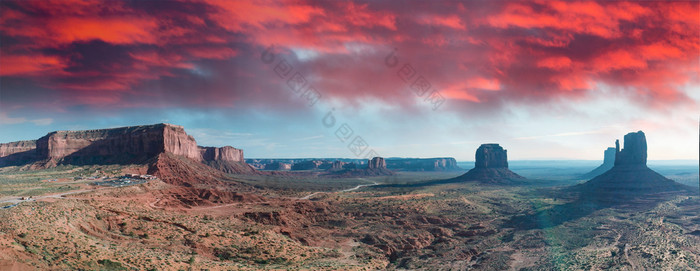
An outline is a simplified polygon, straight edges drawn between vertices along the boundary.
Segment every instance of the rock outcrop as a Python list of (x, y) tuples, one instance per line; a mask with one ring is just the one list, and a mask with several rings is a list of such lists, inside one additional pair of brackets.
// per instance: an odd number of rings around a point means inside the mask
[(58, 164), (139, 164), (161, 153), (166, 152), (196, 160), (202, 161), (195, 140), (185, 133), (183, 127), (167, 124), (155, 124), (157, 125), (137, 126), (108, 129), (76, 131), (60, 131), (52, 132), (37, 140), (36, 154), (38, 159), (49, 167)]
[(385, 159), (381, 157), (373, 157), (368, 163), (368, 169), (385, 169), (387, 168)]
[(407, 171), (441, 171), (460, 170), (455, 159), (450, 157), (443, 158), (390, 158), (386, 159), (387, 168), (392, 170)]
[(483, 144), (476, 150), (476, 159), (475, 168), (508, 168), (507, 155), (507, 151), (498, 144)]
[(581, 176), (582, 179), (589, 179), (597, 176), (604, 173), (609, 170), (614, 166), (616, 157), (616, 152), (617, 152), (616, 148), (608, 147), (604, 152), (604, 159), (603, 164), (591, 171)]
[(14, 154), (28, 151), (36, 149), (36, 140), (26, 140), (22, 141), (19, 141), (1, 144), (0, 145), (0, 157), (5, 157)]
[(586, 200), (613, 203), (626, 202), (631, 199), (637, 199), (650, 200), (657, 196), (661, 197), (670, 194), (691, 191), (690, 187), (677, 183), (672, 180), (668, 179), (647, 167), (647, 145), (645, 135), (641, 130), (640, 132), (626, 134), (624, 138), (624, 148), (620, 151), (619, 141), (616, 141), (616, 154), (614, 166), (606, 172), (592, 179), (585, 183), (575, 186), (574, 189), (581, 192), (582, 198)]
[(20, 141), (0, 144), (0, 166), (21, 165), (29, 163), (37, 159), (36, 148), (36, 140), (26, 140), (24, 141)]
[(201, 157), (201, 162), (215, 168), (227, 173), (254, 173), (256, 169), (245, 163), (243, 155), (243, 150), (234, 148), (230, 146), (218, 147), (198, 147)]
[(341, 161), (333, 161), (332, 165), (330, 170), (343, 170), (346, 163)]
[(240, 162), (244, 161), (243, 150), (239, 149), (229, 146), (225, 146), (220, 148), (212, 147), (202, 147), (198, 147), (201, 154), (202, 159), (205, 161), (221, 161)]
[(498, 144), (482, 144), (477, 150), (475, 156), (476, 160), (475, 167), (463, 175), (453, 179), (456, 181), (477, 182), (495, 184), (518, 184), (525, 180), (525, 178), (513, 172), (508, 169), (507, 155), (507, 151)]
[(23, 141), (4, 144), (0, 144), (0, 166), (12, 165), (31, 164), (36, 167), (50, 167), (61, 164), (85, 165), (96, 164), (145, 164), (161, 154), (166, 153), (190, 159), (194, 161), (206, 164), (228, 173), (247, 173), (254, 172), (252, 168), (245, 164), (243, 157), (243, 151), (229, 146), (220, 148), (210, 147), (199, 147), (193, 137), (187, 134), (182, 126), (162, 123), (161, 124), (93, 130), (75, 131), (60, 131), (52, 132), (34, 141)]
[(624, 147), (621, 151), (619, 141), (620, 140), (616, 140), (616, 150), (615, 165), (646, 165), (647, 161), (647, 146), (645, 134), (641, 131), (639, 131), (635, 133), (629, 133), (624, 136)]

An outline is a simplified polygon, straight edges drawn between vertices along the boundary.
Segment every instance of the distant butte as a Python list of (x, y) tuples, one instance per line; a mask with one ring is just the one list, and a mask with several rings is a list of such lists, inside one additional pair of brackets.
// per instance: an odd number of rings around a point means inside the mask
[(385, 159), (382, 157), (374, 157), (367, 161), (367, 168), (356, 169), (352, 168), (339, 169), (338, 166), (332, 167), (322, 176), (335, 177), (355, 177), (378, 176), (390, 176), (396, 174), (391, 170), (387, 169), (387, 165)]
[(386, 169), (386, 162), (384, 158), (380, 157), (373, 157), (368, 163), (368, 169)]
[(630, 133), (624, 136), (624, 148), (620, 150), (619, 140), (616, 142), (614, 166), (609, 170), (585, 183), (573, 187), (581, 192), (583, 199), (596, 201), (617, 202), (632, 198), (645, 199), (652, 195), (659, 195), (672, 194), (676, 192), (687, 191), (690, 187), (677, 183), (672, 180), (668, 179), (647, 167), (647, 144), (645, 134), (641, 131)]
[(463, 175), (455, 178), (456, 181), (475, 182), (499, 184), (511, 184), (518, 183), (526, 179), (508, 169), (507, 151), (498, 144), (482, 144), (477, 150), (475, 156), (476, 160), (475, 167)]

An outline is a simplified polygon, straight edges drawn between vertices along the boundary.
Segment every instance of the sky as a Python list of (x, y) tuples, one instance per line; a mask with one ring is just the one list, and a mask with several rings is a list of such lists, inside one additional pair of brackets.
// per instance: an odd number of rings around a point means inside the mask
[(247, 158), (325, 157), (453, 157), (463, 161), (474, 160), (474, 152), (482, 143), (498, 143), (508, 150), (509, 159), (573, 159), (602, 160), (604, 150), (627, 133), (642, 130), (647, 134), (650, 160), (698, 159), (698, 125), (700, 117), (700, 4), (696, 1), (319, 1), (214, 0), (180, 1), (11, 1), (0, 1), (0, 142), (35, 139), (51, 131), (106, 128), (167, 122), (183, 126), (201, 145), (242, 147)]

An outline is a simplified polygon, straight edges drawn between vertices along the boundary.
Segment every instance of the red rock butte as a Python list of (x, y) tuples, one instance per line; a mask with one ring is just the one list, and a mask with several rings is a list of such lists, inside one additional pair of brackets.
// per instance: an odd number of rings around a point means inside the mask
[(477, 150), (475, 154), (475, 167), (463, 175), (455, 178), (456, 181), (479, 182), (483, 183), (504, 184), (516, 184), (521, 182), (526, 179), (508, 169), (507, 152), (505, 149), (498, 144), (492, 143), (490, 144), (482, 144)]
[(609, 170), (585, 183), (573, 187), (582, 192), (582, 197), (587, 200), (616, 203), (617, 202), (625, 202), (631, 199), (651, 199), (650, 196), (663, 196), (666, 194), (673, 194), (684, 191), (689, 191), (690, 187), (678, 183), (663, 176), (647, 167), (647, 144), (645, 134), (641, 131), (629, 133), (624, 136), (624, 147), (621, 151), (619, 140), (616, 142), (614, 166)]

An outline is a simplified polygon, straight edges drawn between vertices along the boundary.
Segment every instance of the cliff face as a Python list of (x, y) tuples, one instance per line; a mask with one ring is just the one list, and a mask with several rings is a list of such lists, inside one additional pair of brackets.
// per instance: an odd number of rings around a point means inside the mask
[(165, 124), (162, 130), (163, 143), (164, 151), (170, 153), (177, 155), (186, 157), (194, 160), (201, 161), (202, 159), (200, 151), (194, 138), (186, 133), (183, 127), (175, 125)]
[[(50, 133), (37, 140), (36, 154), (38, 159), (58, 162), (78, 164), (105, 163), (139, 163), (164, 151), (166, 147), (164, 140), (166, 131), (171, 124), (158, 124), (157, 125), (139, 126), (95, 130), (75, 131), (59, 131)], [(170, 144), (183, 144), (180, 142), (170, 142)], [(172, 154), (181, 155), (179, 151)]]
[(19, 165), (26, 164), (37, 159), (36, 150), (36, 140), (32, 140), (30, 141), (20, 141), (0, 144), (0, 166)]
[(647, 146), (645, 134), (641, 131), (634, 133), (629, 133), (624, 136), (624, 148), (620, 150), (619, 140), (616, 141), (616, 150), (615, 165), (646, 165), (647, 159)]
[(222, 148), (210, 147), (199, 147), (199, 149), (202, 160), (207, 161), (222, 161), (239, 162), (243, 162), (244, 160), (243, 154), (243, 150), (234, 148), (230, 146), (220, 147)]
[(36, 149), (36, 140), (27, 140), (25, 141), (19, 141), (1, 144), (0, 145), (0, 157), (5, 157), (17, 153), (24, 152)]
[(384, 158), (380, 157), (374, 157), (369, 161), (368, 166), (369, 169), (386, 169), (386, 163)]
[(476, 151), (476, 161), (475, 168), (508, 168), (507, 155), (507, 151), (498, 144), (482, 144)]

